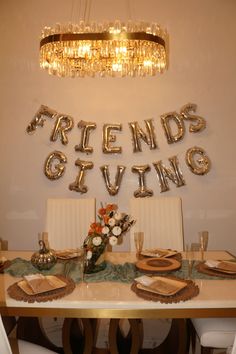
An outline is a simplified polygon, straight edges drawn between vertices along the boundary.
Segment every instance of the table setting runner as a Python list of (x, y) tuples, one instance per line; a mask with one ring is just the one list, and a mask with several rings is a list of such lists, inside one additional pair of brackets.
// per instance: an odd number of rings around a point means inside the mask
[[(106, 261), (106, 268), (97, 273), (85, 274), (84, 279), (88, 282), (115, 281), (114, 282), (132, 283), (136, 277), (142, 274), (136, 267), (134, 263), (116, 264)], [(68, 261), (59, 261), (49, 270), (40, 271), (43, 275), (52, 275), (59, 274), (70, 277), (75, 283), (79, 283), (81, 280), (79, 276), (79, 272), (77, 270), (78, 264), (73, 259)], [(30, 274), (35, 274), (39, 272), (30, 262), (21, 258), (12, 259), (10, 266), (4, 269), (4, 272), (17, 277), (21, 277)], [(229, 279), (229, 274), (219, 274), (212, 271), (211, 274), (207, 273), (202, 273), (197, 269), (201, 268), (202, 262), (196, 261), (192, 271), (191, 279), (196, 279)], [(181, 268), (170, 273), (174, 276), (185, 279), (188, 277), (188, 264), (187, 260), (182, 260), (182, 264)], [(230, 275), (230, 278), (236, 279), (236, 275)]]

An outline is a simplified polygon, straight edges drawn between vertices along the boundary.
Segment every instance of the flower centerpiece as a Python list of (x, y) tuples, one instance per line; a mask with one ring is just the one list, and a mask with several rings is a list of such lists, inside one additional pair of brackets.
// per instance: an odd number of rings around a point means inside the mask
[(96, 272), (105, 268), (105, 263), (100, 263), (99, 260), (100, 256), (102, 255), (106, 248), (107, 244), (113, 246), (117, 245), (119, 238), (126, 232), (127, 232), (134, 223), (134, 220), (131, 220), (129, 215), (123, 213), (119, 213), (117, 204), (107, 204), (106, 207), (101, 207), (98, 211), (98, 222), (93, 222), (90, 226), (89, 230), (88, 235), (84, 241), (84, 247), (86, 252), (85, 273), (91, 273)]

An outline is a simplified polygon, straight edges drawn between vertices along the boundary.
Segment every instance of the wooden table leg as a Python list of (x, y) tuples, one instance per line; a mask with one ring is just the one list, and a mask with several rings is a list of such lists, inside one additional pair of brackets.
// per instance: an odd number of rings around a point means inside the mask
[[(130, 330), (127, 336), (122, 338), (121, 333), (119, 326), (120, 319), (111, 319), (110, 321), (109, 332), (109, 349), (111, 354), (119, 354), (119, 352), (122, 352), (122, 354), (130, 353), (131, 354), (137, 354), (141, 348), (142, 347), (143, 337), (143, 325), (142, 320), (138, 319), (130, 319), (128, 320), (130, 325)], [(119, 341), (119, 336), (121, 343), (123, 340), (123, 345), (118, 343)]]
[(93, 350), (94, 342), (94, 336), (96, 325), (96, 320), (88, 319), (81, 319), (65, 318), (62, 331), (62, 340), (63, 344), (64, 354), (71, 354), (76, 353), (91, 354)]

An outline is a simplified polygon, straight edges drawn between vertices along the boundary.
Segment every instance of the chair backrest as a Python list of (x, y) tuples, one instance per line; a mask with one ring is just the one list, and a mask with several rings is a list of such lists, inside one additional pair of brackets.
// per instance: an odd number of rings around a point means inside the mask
[(133, 198), (130, 201), (130, 213), (136, 221), (130, 232), (130, 242), (131, 250), (135, 251), (134, 238), (134, 232), (140, 231), (144, 231), (144, 248), (169, 248), (181, 251), (183, 248), (183, 228), (182, 205), (181, 198), (177, 197), (157, 197), (155, 198), (147, 198), (143, 199)]
[(84, 240), (88, 233), (90, 224), (95, 221), (96, 209), (96, 200), (92, 198), (90, 199), (48, 199), (47, 202), (46, 230), (48, 233), (48, 238), (51, 249), (61, 249), (76, 248), (82, 246)]
[(0, 316), (0, 353), (8, 354), (12, 354), (12, 352), (7, 335), (3, 324), (1, 314)]

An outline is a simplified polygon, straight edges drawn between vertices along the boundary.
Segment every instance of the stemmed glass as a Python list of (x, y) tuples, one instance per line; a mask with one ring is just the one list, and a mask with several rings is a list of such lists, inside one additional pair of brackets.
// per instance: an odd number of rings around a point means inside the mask
[(143, 248), (144, 238), (144, 232), (134, 232), (134, 239), (136, 250), (137, 257), (139, 258)]
[(192, 272), (194, 261), (194, 254), (192, 245), (186, 244), (185, 247), (185, 251), (186, 259), (188, 263), (188, 279), (191, 279)]
[(84, 281), (84, 274), (85, 258), (85, 251), (83, 247), (79, 247), (81, 248), (77, 248), (77, 262), (78, 266), (79, 276), (81, 280), (81, 283), (85, 282)]
[(204, 251), (208, 250), (207, 249), (208, 243), (208, 231), (203, 231), (199, 232), (199, 241), (200, 245), (201, 259), (203, 262), (204, 258)]

